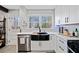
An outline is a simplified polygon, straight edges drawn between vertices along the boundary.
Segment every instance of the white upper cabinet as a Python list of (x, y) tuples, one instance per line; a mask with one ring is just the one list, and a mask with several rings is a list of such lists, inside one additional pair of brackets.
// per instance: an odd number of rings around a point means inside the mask
[(66, 24), (79, 23), (79, 6), (75, 6), (71, 5), (73, 6), (65, 5), (67, 6), (57, 6), (55, 9), (55, 25)]
[(70, 9), (70, 23), (79, 23), (79, 7), (77, 6), (71, 6)]
[[(69, 22), (70, 11), (70, 7), (68, 6), (63, 6), (62, 10), (63, 8), (63, 13), (62, 17), (63, 23), (61, 24), (68, 24)], [(64, 16), (63, 17), (63, 15), (64, 15)]]
[[(65, 22), (67, 22), (66, 19), (67, 18), (68, 14), (67, 12), (68, 12), (67, 8), (65, 6), (57, 6), (55, 10), (55, 25), (65, 24)], [(67, 12), (66, 12), (67, 11)]]
[(65, 14), (65, 10), (63, 6), (62, 5), (60, 9), (61, 13), (60, 12), (61, 15), (60, 24), (64, 24), (65, 22), (64, 23)]
[(58, 5), (55, 9), (55, 25), (59, 25), (60, 23), (61, 17), (62, 19), (62, 14), (61, 7), (58, 7)]

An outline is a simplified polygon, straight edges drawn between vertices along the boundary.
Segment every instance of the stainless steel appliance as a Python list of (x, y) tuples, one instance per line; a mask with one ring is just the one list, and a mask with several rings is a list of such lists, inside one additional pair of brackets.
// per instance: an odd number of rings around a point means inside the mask
[(68, 48), (68, 53), (79, 53), (79, 40), (68, 40), (67, 45), (68, 43), (69, 50)]
[(31, 50), (31, 44), (30, 35), (25, 35), (27, 34), (24, 35), (20, 34), (22, 35), (18, 35), (18, 52), (30, 52)]

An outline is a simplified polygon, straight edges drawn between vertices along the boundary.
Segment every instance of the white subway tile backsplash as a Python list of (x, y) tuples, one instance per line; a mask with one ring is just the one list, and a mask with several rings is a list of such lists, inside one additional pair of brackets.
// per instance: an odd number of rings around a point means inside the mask
[(72, 24), (74, 25), (63, 25), (64, 29), (68, 29), (70, 33), (71, 32), (75, 31), (76, 27), (77, 28), (79, 32), (79, 24), (74, 24), (76, 25)]

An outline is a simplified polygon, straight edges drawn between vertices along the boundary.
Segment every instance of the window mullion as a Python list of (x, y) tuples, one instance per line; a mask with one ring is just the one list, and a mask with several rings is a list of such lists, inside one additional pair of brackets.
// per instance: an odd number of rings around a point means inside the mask
[(41, 28), (41, 16), (39, 16), (39, 25)]

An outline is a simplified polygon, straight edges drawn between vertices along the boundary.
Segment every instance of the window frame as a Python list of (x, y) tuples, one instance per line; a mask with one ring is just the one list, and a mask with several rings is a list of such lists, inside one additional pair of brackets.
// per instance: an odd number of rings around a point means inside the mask
[[(42, 23), (50, 23), (47, 21), (47, 22), (42, 22), (42, 20), (40, 20), (42, 17), (45, 16), (45, 17), (51, 17), (51, 21), (52, 21), (52, 16), (49, 16), (49, 15), (44, 15), (42, 16), (42, 15), (41, 16), (40, 15), (38, 16), (36, 15), (36, 17), (38, 17), (39, 19), (38, 22), (36, 22), (36, 23), (39, 23), (39, 25), (41, 28), (44, 28), (42, 27)], [(30, 28), (30, 23), (33, 23), (29, 21), (29, 28)], [(51, 27), (46, 27), (46, 28), (52, 28), (52, 24)], [(32, 16), (29, 16), (29, 17), (32, 17)], [(34, 16), (35, 16), (35, 15)], [(35, 22), (34, 23), (35, 23)]]
[[(39, 19), (39, 24), (41, 27), (41, 29), (52, 29), (52, 28), (54, 24), (53, 25), (54, 19), (54, 9), (29, 9), (27, 14), (27, 18), (28, 22), (27, 20), (28, 26), (28, 28), (31, 29), (38, 29), (36, 28), (29, 28), (29, 22), (30, 24), (29, 19), (29, 17), (32, 16), (51, 16), (52, 17), (52, 21), (51, 19), (52, 22), (52, 24), (51, 28), (42, 28), (40, 21)], [(39, 13), (41, 11), (44, 13)]]

